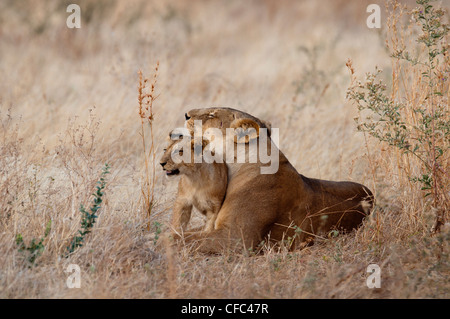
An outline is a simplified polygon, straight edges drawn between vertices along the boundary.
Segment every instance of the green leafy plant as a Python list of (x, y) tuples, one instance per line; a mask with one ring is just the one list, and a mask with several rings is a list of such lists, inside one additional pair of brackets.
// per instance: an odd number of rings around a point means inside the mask
[(158, 222), (154, 222), (155, 232), (155, 236), (153, 240), (153, 242), (156, 246), (156, 244), (159, 239), (159, 237), (162, 231), (162, 224)]
[(78, 231), (78, 235), (73, 237), (70, 244), (67, 247), (67, 256), (74, 252), (76, 248), (81, 247), (83, 244), (86, 235), (90, 233), (95, 223), (98, 216), (98, 212), (101, 206), (103, 194), (103, 191), (106, 185), (105, 177), (109, 172), (110, 167), (108, 163), (106, 163), (102, 170), (101, 176), (99, 181), (97, 182), (96, 191), (93, 195), (94, 197), (92, 206), (90, 207), (88, 212), (82, 204), (80, 206), (80, 211), (82, 215), (81, 226), (81, 230)]
[[(391, 56), (394, 60), (392, 87), (390, 93), (380, 77), (382, 71), (376, 67), (375, 73), (367, 73), (364, 84), (352, 77), (352, 83), (347, 92), (347, 98), (356, 104), (359, 114), (355, 119), (358, 129), (397, 150), (410, 162), (410, 157), (418, 161), (419, 173), (407, 172), (410, 180), (420, 184), (425, 197), (431, 196), (433, 209), (437, 212), (434, 230), (438, 230), (444, 223), (448, 209), (449, 163), (450, 127), (448, 103), (450, 66), (446, 38), (449, 32), (449, 27), (445, 22), (445, 11), (434, 7), (431, 0), (417, 0), (418, 7), (410, 12), (421, 31), (420, 35), (416, 38), (415, 51), (411, 52), (404, 43), (403, 38), (400, 42), (396, 33), (392, 35)], [(391, 21), (391, 29), (396, 30), (399, 17), (394, 17)], [(353, 76), (354, 71), (350, 60), (347, 64)], [(398, 3), (394, 1), (394, 10), (398, 7)]]
[(44, 241), (49, 234), (51, 229), (51, 224), (52, 224), (51, 220), (47, 223), (44, 235), (38, 242), (37, 239), (33, 238), (28, 246), (25, 243), (23, 238), (21, 234), (17, 234), (15, 240), (18, 247), (19, 252), (28, 252), (27, 260), (30, 267), (35, 265), (36, 258), (41, 255), (45, 248)]

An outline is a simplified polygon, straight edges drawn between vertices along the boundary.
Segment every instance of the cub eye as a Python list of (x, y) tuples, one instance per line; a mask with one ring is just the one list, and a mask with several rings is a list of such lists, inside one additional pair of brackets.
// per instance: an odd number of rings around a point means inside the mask
[(183, 150), (181, 150), (183, 149), (179, 150), (179, 155), (182, 156), (183, 154)]
[(163, 152), (166, 152), (168, 150), (165, 148), (164, 147)]
[(212, 113), (210, 114), (208, 114), (208, 118), (213, 118), (216, 116)]

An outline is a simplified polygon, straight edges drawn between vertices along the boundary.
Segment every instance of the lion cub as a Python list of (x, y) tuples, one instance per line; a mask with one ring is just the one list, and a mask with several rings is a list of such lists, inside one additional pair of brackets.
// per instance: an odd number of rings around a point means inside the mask
[[(181, 135), (178, 140), (171, 140), (160, 161), (160, 164), (166, 172), (166, 176), (182, 175), (178, 185), (178, 191), (173, 210), (172, 225), (176, 231), (185, 231), (190, 219), (193, 206), (197, 208), (202, 214), (206, 216), (206, 223), (203, 231), (213, 231), (216, 218), (225, 197), (228, 182), (227, 179), (227, 165), (224, 163), (206, 163), (203, 157), (203, 151), (207, 145), (207, 141), (200, 142), (196, 142), (192, 139), (184, 139)], [(174, 156), (183, 156), (183, 148), (185, 151), (188, 147), (191, 151), (191, 155), (190, 159), (176, 163), (173, 159)], [(201, 163), (194, 163), (194, 154), (201, 157)], [(169, 136), (173, 136), (171, 131)]]

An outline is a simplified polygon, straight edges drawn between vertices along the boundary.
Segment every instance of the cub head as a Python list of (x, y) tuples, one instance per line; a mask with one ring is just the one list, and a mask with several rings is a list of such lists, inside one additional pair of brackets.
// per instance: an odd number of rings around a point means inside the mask
[(164, 149), (164, 153), (160, 160), (160, 164), (168, 177), (169, 176), (184, 174), (188, 174), (197, 170), (197, 165), (201, 165), (201, 163), (195, 163), (195, 156), (200, 156), (207, 145), (209, 141), (205, 140), (201, 141), (192, 139), (191, 136), (181, 135), (174, 135), (171, 131), (170, 135), (171, 139), (168, 146)]

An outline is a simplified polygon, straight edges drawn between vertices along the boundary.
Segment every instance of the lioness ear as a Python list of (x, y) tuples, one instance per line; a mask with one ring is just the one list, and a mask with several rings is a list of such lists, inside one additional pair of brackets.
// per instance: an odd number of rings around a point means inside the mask
[(271, 135), (271, 130), (272, 124), (268, 121), (261, 120), (262, 124), (264, 124), (267, 129), (268, 136), (270, 137)]
[(240, 118), (242, 119), (237, 119), (233, 121), (229, 126), (235, 130), (234, 143), (250, 143), (248, 142), (255, 139), (259, 137), (259, 132), (260, 126), (256, 122), (250, 119), (244, 118)]

